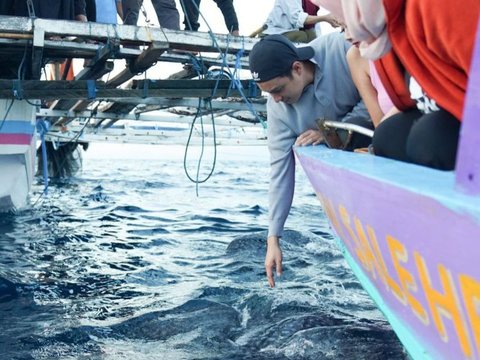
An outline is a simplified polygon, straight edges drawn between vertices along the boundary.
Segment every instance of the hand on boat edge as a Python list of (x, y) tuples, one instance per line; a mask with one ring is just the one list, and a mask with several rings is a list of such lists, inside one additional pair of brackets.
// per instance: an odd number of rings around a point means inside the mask
[(313, 130), (311, 129), (304, 132), (296, 138), (295, 145), (296, 146), (318, 145), (322, 143), (323, 139), (322, 133), (318, 130)]

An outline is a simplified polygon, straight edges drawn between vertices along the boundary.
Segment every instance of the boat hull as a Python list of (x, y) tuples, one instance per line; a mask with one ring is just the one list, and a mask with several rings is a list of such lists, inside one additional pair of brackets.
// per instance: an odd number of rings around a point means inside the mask
[(480, 355), (480, 271), (479, 262), (480, 222), (480, 197), (468, 196), (456, 190), (454, 172), (445, 172), (368, 155), (348, 153), (319, 146), (296, 148), (295, 152), (310, 181), (337, 236), (339, 244), (348, 262), (362, 284), (383, 312), (411, 356), (415, 359), (456, 359), (465, 358), (478, 359)]
[(24, 101), (0, 100), (0, 212), (6, 212), (16, 210), (26, 205), (33, 181), (35, 164), (35, 107)]

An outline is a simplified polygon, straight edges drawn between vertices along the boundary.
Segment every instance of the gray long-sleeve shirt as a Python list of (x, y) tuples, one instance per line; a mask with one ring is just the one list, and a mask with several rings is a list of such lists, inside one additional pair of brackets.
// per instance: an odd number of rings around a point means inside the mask
[(315, 54), (313, 60), (316, 65), (315, 70), (314, 82), (306, 87), (297, 103), (292, 104), (276, 103), (270, 96), (267, 103), (268, 127), (268, 142), (271, 164), (269, 198), (269, 235), (282, 236), (283, 230), (293, 199), (295, 179), (295, 161), (292, 148), (298, 136), (309, 129), (318, 129), (316, 122), (319, 118), (325, 118), (337, 121), (345, 121), (349, 118), (358, 116), (368, 119), (369, 115), (352, 80), (346, 59), (346, 53), (350, 46), (341, 33), (332, 33), (313, 40), (309, 45), (314, 48)]

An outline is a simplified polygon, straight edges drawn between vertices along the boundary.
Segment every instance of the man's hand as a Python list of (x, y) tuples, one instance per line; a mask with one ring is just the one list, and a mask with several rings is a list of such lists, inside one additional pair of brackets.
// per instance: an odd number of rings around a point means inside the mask
[(345, 28), (345, 24), (334, 16), (335, 15), (329, 14), (325, 15), (324, 16), (324, 21), (328, 23), (334, 28), (338, 27)]
[(276, 236), (270, 236), (267, 240), (267, 249), (265, 261), (265, 267), (268, 281), (269, 285), (273, 288), (275, 284), (273, 272), (273, 266), (276, 270), (277, 276), (281, 276), (282, 270), (282, 252), (280, 248), (279, 242), (279, 238)]
[(319, 130), (307, 130), (299, 136), (298, 136), (296, 141), (295, 144), (296, 146), (317, 145), (323, 142), (323, 136)]

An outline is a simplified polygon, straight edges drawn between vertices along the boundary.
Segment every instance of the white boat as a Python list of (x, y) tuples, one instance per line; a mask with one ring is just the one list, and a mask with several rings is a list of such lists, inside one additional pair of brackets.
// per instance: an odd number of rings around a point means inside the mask
[(0, 100), (0, 192), (0, 212), (13, 211), (26, 205), (34, 176), (35, 160), (36, 155), (35, 146), (35, 115), (36, 111), (35, 107), (25, 101), (13, 100)]

